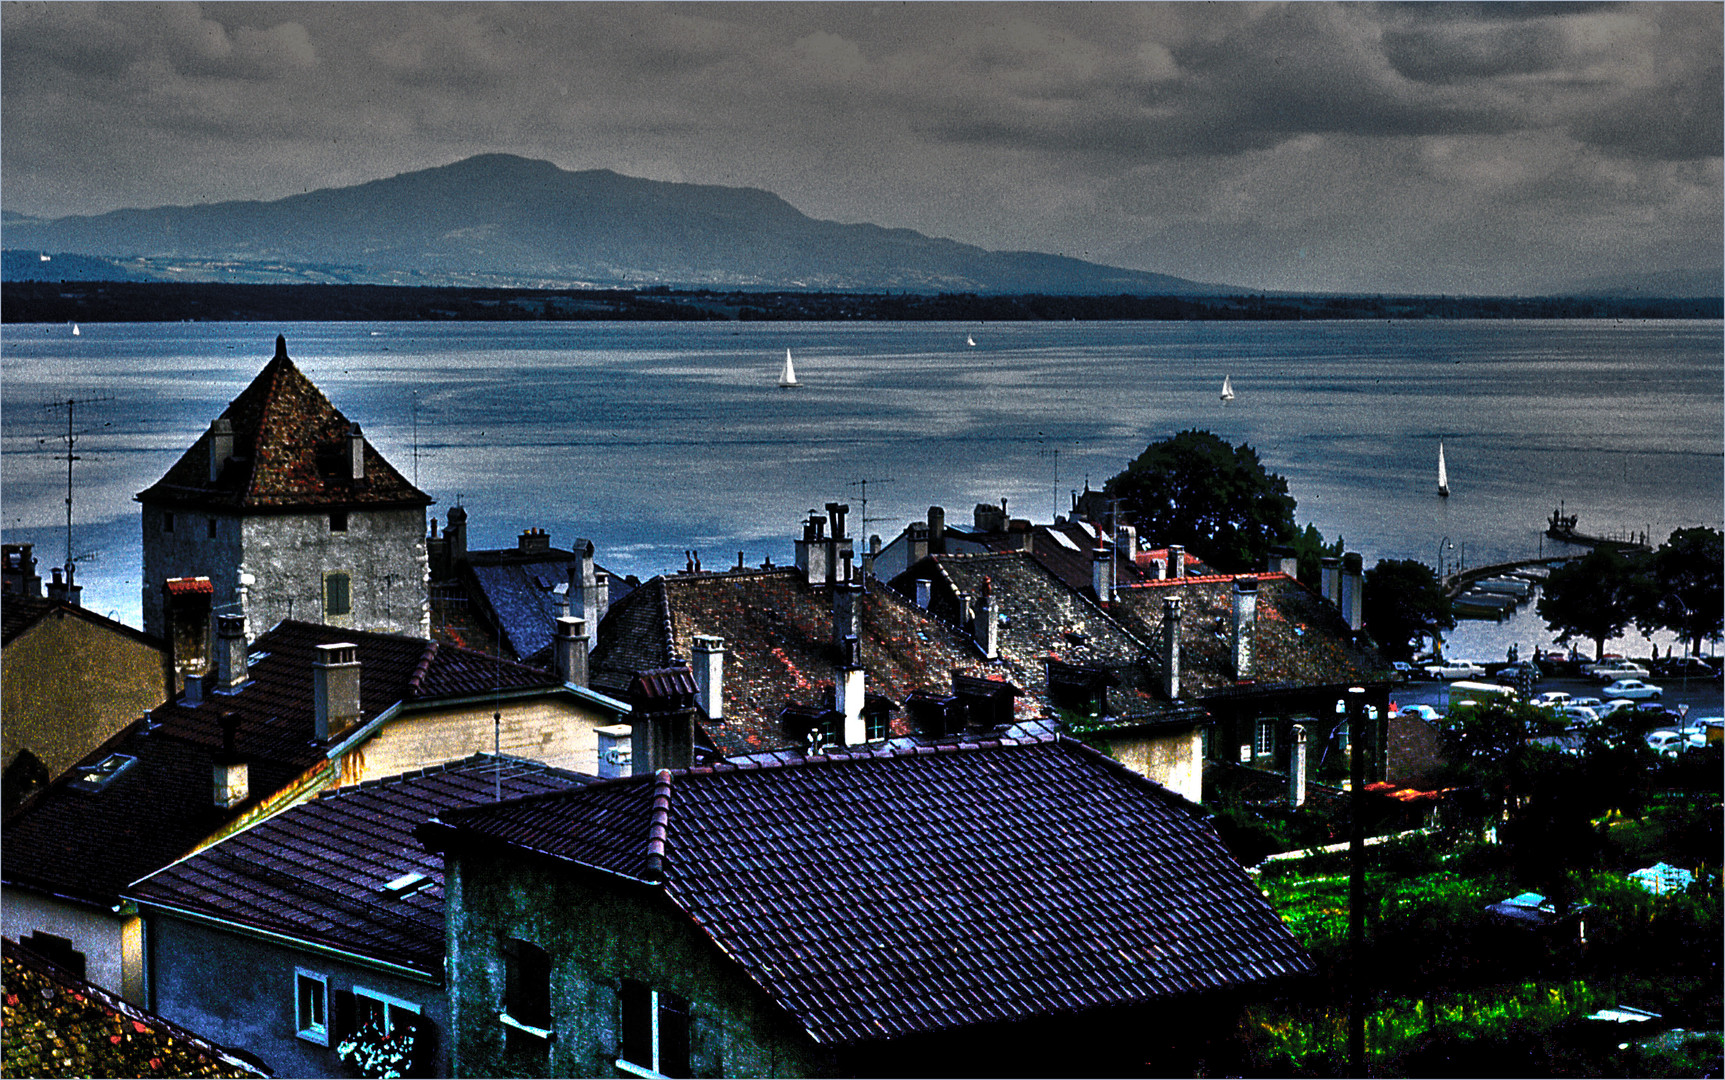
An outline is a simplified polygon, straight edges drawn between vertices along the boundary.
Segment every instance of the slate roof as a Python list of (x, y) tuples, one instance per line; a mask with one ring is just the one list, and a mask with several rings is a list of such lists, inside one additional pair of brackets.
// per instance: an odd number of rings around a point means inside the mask
[(9, 939), (0, 939), (0, 967), (3, 971), (4, 1003), (0, 1008), (0, 1075), (11, 1077), (252, 1077), (273, 1075), (251, 1065), (209, 1040), (140, 1008), (56, 966)]
[(275, 355), (241, 394), (221, 413), (233, 426), (233, 454), (215, 482), (209, 480), (210, 433), (207, 428), (158, 482), (136, 496), (139, 502), (257, 512), (337, 508), (425, 507), (434, 500), (410, 484), (367, 440), (364, 444), (364, 481), (354, 482), (345, 468), (344, 449), (351, 424), (289, 359), (284, 338), (277, 336)]
[[(232, 693), (206, 693), (203, 703), (188, 707), (183, 698), (151, 710), (149, 722), (135, 721), (6, 818), (3, 880), (89, 903), (111, 906), (123, 886), (179, 857), (325, 759), (333, 742), (316, 740), (311, 671), (316, 645), (350, 641), (358, 647), (362, 711), (369, 720), (395, 704), (494, 691), (558, 685), (547, 673), (476, 653), (419, 639), (286, 621), (252, 643), (251, 680)], [(212, 804), (212, 764), (222, 748), (221, 716), (228, 711), (239, 717), (234, 748), (248, 763), (250, 797), (233, 808), (221, 810)], [(116, 752), (138, 759), (97, 791), (82, 790), (76, 780), (88, 769)]]
[[(1372, 647), (1353, 644), (1353, 635), (1335, 607), (1295, 580), (1282, 573), (1258, 573), (1252, 685), (1266, 688), (1282, 685), (1310, 687), (1385, 681), (1390, 668)], [(1163, 597), (1176, 594), (1182, 598), (1182, 697), (1206, 698), (1236, 691), (1232, 657), (1232, 592), (1234, 575), (1208, 575), (1150, 583), (1119, 590), (1111, 612), (1143, 641), (1161, 641)]]
[[(442, 860), (413, 838), (413, 829), (445, 810), (495, 801), (572, 788), (596, 781), (592, 778), (523, 759), (477, 755), (457, 762), (324, 793), (153, 874), (127, 888), (125, 895), (141, 903), (191, 912), (400, 965), (440, 978), (445, 947)], [(424, 876), (425, 885), (405, 894), (386, 891), (385, 885), (413, 872)]]
[(1071, 740), (1050, 738), (818, 755), (784, 765), (703, 767), (600, 783), (586, 789), (448, 813), (422, 834), (432, 846), (503, 843), (645, 881), (658, 880), (667, 896), (821, 1044), (851, 1043), (1108, 1006), (1140, 1004), (1311, 973), (1312, 962), (1192, 804)]
[[(832, 644), (832, 601), (829, 591), (810, 589), (795, 567), (670, 575), (650, 579), (610, 608), (591, 658), (592, 688), (623, 700), (635, 673), (691, 660), (695, 635), (714, 635), (725, 639), (724, 720), (701, 724), (717, 750), (726, 756), (791, 747), (797, 741), (785, 734), (778, 716), (787, 704), (816, 705), (833, 678), (838, 655)], [(953, 670), (1001, 674), (998, 665), (988, 665), (969, 639), (872, 579), (865, 586), (860, 617), (861, 661), (867, 670), (867, 691), (901, 702), (911, 690), (948, 693)], [(894, 715), (891, 734), (909, 735), (906, 717)]]
[[(469, 552), (466, 565), (474, 584), (514, 656), (529, 661), (548, 651), (555, 634), (556, 618), (567, 613), (558, 606), (561, 599), (566, 605), (570, 570), (578, 564), (575, 553), (553, 549), (524, 556), (513, 549)], [(626, 596), (632, 587), (622, 578), (596, 567), (609, 578), (607, 600), (613, 605)], [(589, 626), (589, 634), (597, 633), (597, 627)]]

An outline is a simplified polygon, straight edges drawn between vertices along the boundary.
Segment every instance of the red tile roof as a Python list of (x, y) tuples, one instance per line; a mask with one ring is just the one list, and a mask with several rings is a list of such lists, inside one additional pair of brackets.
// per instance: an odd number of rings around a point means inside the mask
[(0, 1074), (9, 1077), (252, 1077), (272, 1075), (191, 1031), (126, 1002), (110, 992), (65, 971), (9, 939), (0, 939), (4, 1002), (0, 1009)]
[(207, 429), (158, 482), (135, 497), (142, 502), (260, 512), (337, 507), (428, 506), (433, 500), (404, 479), (368, 441), (363, 444), (364, 480), (353, 481), (345, 466), (345, 449), (351, 424), (288, 358), (284, 338), (277, 337), (275, 356), (221, 415), (233, 426), (233, 455), (214, 482), (209, 479), (210, 433)]
[(1243, 987), (1314, 971), (1311, 961), (1193, 805), (1089, 749), (1061, 738), (831, 754), (778, 765), (704, 767), (601, 783), (589, 788), (448, 813), (422, 833), (431, 846), (502, 843), (646, 881), (659, 879), (667, 896), (822, 1044), (848, 1043)]

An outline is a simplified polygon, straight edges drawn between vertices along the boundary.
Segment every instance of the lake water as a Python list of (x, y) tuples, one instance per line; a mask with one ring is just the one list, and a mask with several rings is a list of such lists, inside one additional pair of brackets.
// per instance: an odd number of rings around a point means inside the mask
[[(1298, 500), (1298, 517), (1366, 557), (1485, 563), (1569, 550), (1542, 538), (1546, 517), (1561, 501), (1590, 534), (1646, 532), (1658, 543), (1679, 526), (1725, 527), (1725, 354), (1719, 321), (869, 323), (471, 323), (125, 324), (4, 326), (0, 490), (5, 540), (35, 542), (43, 569), (66, 558), (64, 432), (66, 399), (100, 399), (77, 406), (73, 551), (88, 607), (139, 623), (140, 530), (134, 494), (155, 481), (268, 360), (279, 331), (298, 365), (403, 473), (436, 499), (433, 517), (464, 504), (474, 547), (511, 546), (524, 527), (548, 528), (557, 547), (588, 536), (609, 570), (643, 577), (683, 567), (685, 550), (698, 549), (705, 567), (787, 560), (806, 511), (830, 501), (850, 502), (855, 525), (866, 486), (866, 531), (889, 538), (936, 503), (965, 523), (975, 503), (1007, 500), (1012, 514), (1047, 521), (1087, 481), (1098, 487), (1152, 441), (1190, 427), (1252, 445)], [(1466, 623), (1452, 644), (1500, 656), (1503, 627)], [(786, 348), (794, 352), (802, 389), (775, 387)], [(1435, 497), (1438, 440), (1444, 444), (1453, 496)], [(1551, 640), (1534, 621), (1522, 648)], [(1225, 375), (1238, 397), (1218, 400)]]

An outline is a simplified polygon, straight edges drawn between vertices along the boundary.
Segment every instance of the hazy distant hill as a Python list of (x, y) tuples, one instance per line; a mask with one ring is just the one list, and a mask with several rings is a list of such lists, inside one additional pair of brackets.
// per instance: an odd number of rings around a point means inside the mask
[(5, 247), (112, 259), (136, 277), (245, 282), (303, 281), (549, 287), (580, 285), (652, 285), (881, 291), (896, 290), (1004, 293), (1205, 295), (1241, 290), (1044, 254), (991, 251), (906, 230), (814, 220), (765, 190), (647, 181), (604, 170), (569, 172), (542, 161), (495, 153), (346, 188), (324, 189), (278, 200), (117, 211), (97, 216), (39, 220), (7, 216)]
[(1709, 270), (1682, 270), (1594, 276), (1574, 283), (1563, 291), (1565, 295), (1622, 298), (1675, 297), (1717, 297), (1725, 295), (1725, 269)]

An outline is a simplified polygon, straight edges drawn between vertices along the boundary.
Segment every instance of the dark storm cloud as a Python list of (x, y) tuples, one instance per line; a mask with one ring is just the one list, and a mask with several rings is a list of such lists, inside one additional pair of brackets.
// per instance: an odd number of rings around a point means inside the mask
[(274, 198), (500, 151), (659, 179), (767, 188), (813, 216), (904, 227), (991, 247), (1042, 250), (1252, 287), (1456, 289), (1483, 280), (1518, 290), (1597, 272), (1717, 261), (1720, 231), (1720, 5), (1036, 4), (151, 4), (6, 4), (0, 45), (1, 191), (7, 208), (46, 215), (233, 198)]

